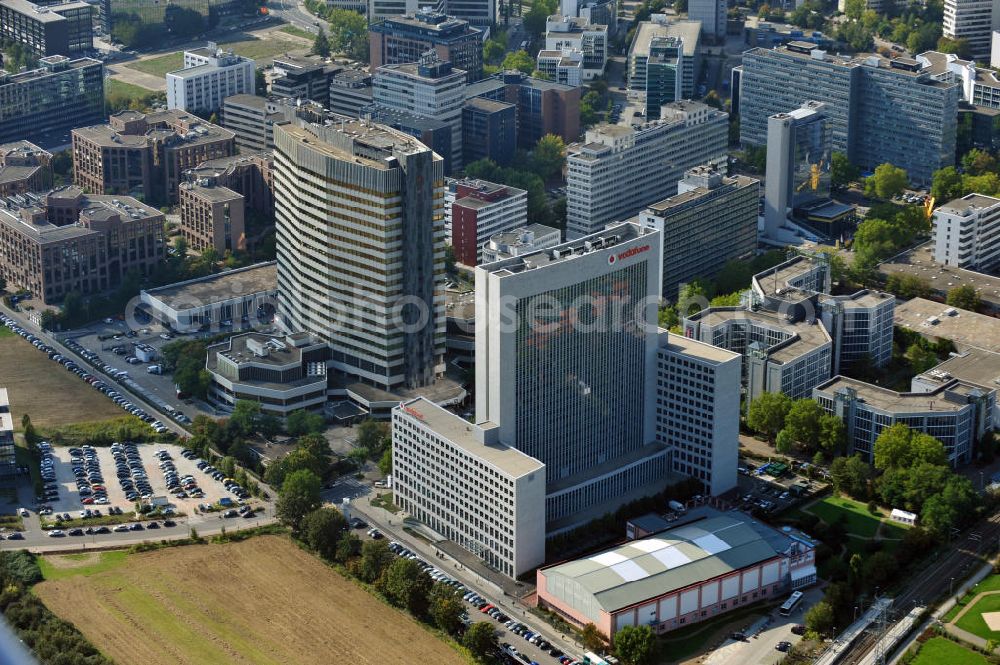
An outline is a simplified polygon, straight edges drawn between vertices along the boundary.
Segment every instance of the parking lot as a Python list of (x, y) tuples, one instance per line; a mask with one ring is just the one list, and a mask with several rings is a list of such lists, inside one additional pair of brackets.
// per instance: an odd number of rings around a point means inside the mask
[(741, 460), (740, 473), (738, 477), (738, 507), (747, 512), (770, 513), (779, 512), (791, 506), (802, 497), (812, 494), (823, 485), (819, 482), (800, 477), (788, 471), (777, 477), (761, 471), (758, 464)]
[[(135, 445), (135, 455), (130, 455), (128, 447), (82, 449), (58, 447), (51, 447), (52, 467), (55, 483), (46, 482), (46, 490), (56, 487), (56, 494), (48, 494), (46, 504), (56, 514), (67, 513), (77, 519), (79, 511), (89, 508), (98, 509), (106, 515), (109, 508), (120, 508), (127, 513), (135, 510), (135, 502), (145, 494), (150, 497), (163, 497), (175, 512), (192, 515), (200, 504), (214, 504), (225, 497), (234, 502), (238, 498), (219, 481), (197, 468), (197, 460), (181, 456), (183, 449), (178, 445), (152, 443)], [(160, 469), (161, 459), (155, 454), (161, 450), (167, 452), (170, 461), (175, 468), (178, 481), (190, 475), (204, 496), (180, 496), (169, 493), (165, 471)], [(116, 454), (128, 470), (128, 478), (119, 478)], [(142, 475), (137, 469), (141, 469), (149, 483), (147, 487), (138, 485)], [(191, 493), (193, 488), (185, 492), (181, 484), (181, 490), (186, 495)], [(135, 495), (125, 493), (133, 490)]]

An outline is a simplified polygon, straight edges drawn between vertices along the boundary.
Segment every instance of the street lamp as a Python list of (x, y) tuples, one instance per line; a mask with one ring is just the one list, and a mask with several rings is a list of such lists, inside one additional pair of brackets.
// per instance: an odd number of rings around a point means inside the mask
[(955, 578), (951, 576), (950, 580), (949, 595), (952, 595), (953, 591), (953, 583)]

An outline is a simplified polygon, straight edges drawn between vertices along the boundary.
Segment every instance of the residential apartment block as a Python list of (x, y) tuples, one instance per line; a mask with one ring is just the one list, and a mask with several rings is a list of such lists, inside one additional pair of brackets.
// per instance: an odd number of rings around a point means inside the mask
[(417, 62), (423, 54), (429, 50), (436, 51), (439, 60), (451, 62), (455, 69), (466, 72), (468, 82), (478, 81), (483, 75), (482, 47), (483, 37), (482, 30), (471, 26), (468, 21), (455, 18), (436, 11), (422, 10), (400, 16), (391, 16), (378, 20), (372, 15), (369, 29), (370, 51), (370, 67), (373, 72), (383, 65), (393, 65)]
[(567, 238), (577, 238), (599, 230), (609, 223), (634, 216), (647, 206), (677, 193), (677, 184), (689, 169), (705, 164), (722, 166), (728, 162), (728, 114), (698, 102), (682, 101), (663, 106), (660, 120), (635, 128), (618, 125), (600, 125), (587, 131), (584, 143), (571, 144), (567, 150)]
[(93, 49), (93, 14), (96, 8), (87, 2), (73, 1), (39, 4), (24, 0), (1, 0), (0, 5), (0, 35), (5, 41), (20, 44), (28, 49), (34, 55), (43, 57), (56, 55), (69, 56), (84, 55)]
[(38, 69), (12, 74), (0, 69), (0, 109), (4, 109), (0, 121), (0, 143), (28, 140), (43, 147), (51, 147), (65, 144), (69, 130), (103, 121), (105, 117), (104, 80), (103, 64), (99, 61), (87, 58), (72, 60), (64, 56), (50, 56), (40, 59)]
[(817, 386), (812, 395), (826, 411), (839, 417), (845, 422), (851, 454), (858, 453), (869, 463), (873, 462), (874, 444), (882, 430), (898, 423), (906, 424), (911, 429), (929, 434), (942, 442), (950, 464), (957, 467), (972, 462), (976, 444), (980, 437), (992, 428), (992, 416), (996, 398), (994, 388), (953, 380), (930, 392), (902, 393), (838, 375), (829, 381)]
[(450, 238), (457, 262), (473, 267), (481, 262), (483, 246), (493, 235), (521, 227), (527, 223), (527, 191), (480, 180), (463, 180), (456, 183), (455, 201), (452, 205)]
[(502, 444), (499, 439), (499, 427), (490, 421), (473, 424), (421, 397), (401, 403), (392, 413), (393, 485), (395, 503), (412, 516), (479, 557), (489, 566), (506, 576), (514, 578), (539, 566), (545, 559), (545, 514), (538, 509), (545, 501), (546, 465), (513, 447)]
[(451, 130), (452, 147), (450, 151), (443, 154), (446, 173), (451, 174), (462, 167), (462, 125), (466, 78), (464, 71), (453, 68), (452, 63), (439, 60), (435, 51), (427, 51), (414, 63), (381, 66), (377, 69), (373, 78), (373, 101), (376, 108), (428, 119), (446, 124)]
[(385, 391), (426, 386), (444, 373), (445, 324), (443, 283), (445, 270), (444, 187), (443, 159), (411, 137), (387, 127), (360, 120), (324, 126), (300, 121), (275, 124), (275, 195), (279, 297), (278, 318), (288, 331), (312, 331), (331, 346), (330, 366), (358, 382)]
[(255, 64), (252, 60), (218, 48), (213, 42), (206, 47), (184, 52), (184, 68), (166, 73), (167, 108), (203, 113), (216, 112), (222, 108), (224, 99), (233, 95), (255, 95)]
[(980, 194), (970, 194), (944, 204), (935, 210), (933, 216), (934, 261), (939, 264), (987, 273), (1000, 263), (1000, 199)]
[(810, 42), (793, 41), (774, 49), (754, 48), (744, 53), (740, 80), (739, 103), (741, 122), (741, 142), (747, 145), (766, 145), (768, 117), (798, 109), (807, 99), (823, 103), (830, 127), (832, 150), (847, 155), (851, 162), (867, 171), (882, 163), (889, 162), (906, 170), (911, 181), (918, 184), (929, 184), (933, 171), (954, 163), (958, 101), (961, 96), (961, 84), (946, 80), (916, 60), (899, 58), (890, 61), (878, 55), (859, 55), (850, 58), (830, 55)]
[(759, 181), (743, 176), (727, 177), (720, 171), (710, 167), (697, 167), (685, 173), (677, 195), (651, 205), (639, 215), (639, 223), (658, 229), (664, 239), (662, 297), (675, 302), (681, 285), (699, 278), (712, 278), (731, 260), (752, 256), (757, 246), (757, 218), (759, 194)]
[(235, 134), (231, 131), (209, 123), (192, 114), (177, 109), (145, 114), (135, 111), (122, 111), (111, 116), (108, 123), (73, 129), (74, 183), (88, 191), (99, 193), (141, 195), (149, 202), (176, 203), (179, 199), (179, 185), (183, 178), (183, 172), (205, 161), (236, 154)]
[(514, 104), (517, 110), (517, 147), (529, 150), (546, 134), (555, 134), (568, 143), (576, 141), (580, 135), (579, 110), (582, 88), (527, 76), (519, 71), (507, 71), (466, 86), (466, 97), (470, 99), (476, 97)]
[(719, 496), (736, 487), (737, 479), (742, 359), (740, 354), (716, 346), (661, 330), (657, 352), (657, 375), (655, 417), (656, 438), (672, 449), (672, 471), (701, 481), (708, 495)]
[(245, 217), (245, 203), (242, 195), (225, 187), (215, 186), (206, 181), (183, 182), (180, 186), (180, 231), (191, 249), (200, 252), (212, 248), (221, 256), (238, 251), (246, 250)]
[(127, 272), (134, 270), (145, 276), (165, 258), (162, 213), (130, 197), (116, 197), (84, 194), (79, 188), (68, 186), (43, 194), (28, 194), (0, 201), (0, 275), (12, 289), (26, 289), (47, 304), (58, 302), (71, 291), (85, 295), (98, 294), (118, 287)]
[(27, 141), (19, 141), (0, 146), (0, 198), (28, 192), (38, 192), (51, 188), (52, 180), (51, 160), (52, 154)]

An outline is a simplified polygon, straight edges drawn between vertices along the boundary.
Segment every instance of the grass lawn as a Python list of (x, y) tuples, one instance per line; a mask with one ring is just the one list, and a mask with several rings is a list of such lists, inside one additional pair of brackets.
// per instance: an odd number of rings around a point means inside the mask
[(87, 576), (113, 569), (124, 563), (128, 554), (124, 551), (109, 551), (111, 552), (70, 554), (64, 555), (42, 556), (38, 558), (38, 563), (45, 580), (58, 580), (78, 576)]
[(0, 338), (11, 337), (17, 336), (10, 328), (5, 326), (0, 326)]
[(159, 77), (164, 77), (166, 73), (183, 68), (183, 52), (176, 52), (152, 58), (138, 61), (124, 65), (129, 68)]
[(286, 33), (313, 41), (315, 40), (316, 35), (305, 30), (294, 26), (285, 26), (279, 31)]
[(843, 497), (830, 496), (809, 506), (806, 511), (815, 515), (828, 524), (834, 524), (844, 515), (846, 519), (846, 529), (848, 533), (864, 538), (873, 538), (881, 520), (880, 516), (872, 515), (868, 510), (866, 504)]
[(15, 427), (20, 428), (23, 414), (29, 414), (35, 428), (106, 419), (123, 415), (123, 411), (101, 393), (97, 391), (77, 376), (51, 361), (48, 357), (22, 338), (16, 336), (0, 338), (0, 377), (8, 390)]
[(120, 96), (132, 99), (142, 99), (152, 95), (157, 94), (157, 92), (144, 87), (125, 82), (112, 78), (105, 78), (105, 97)]
[(1000, 611), (1000, 595), (990, 595), (982, 598), (969, 608), (967, 612), (955, 623), (956, 626), (988, 640), (1000, 637), (1000, 631), (991, 631), (981, 615), (984, 613)]
[(974, 597), (980, 593), (991, 591), (1000, 591), (1000, 575), (993, 574), (985, 578), (969, 590), (943, 618), (944, 623), (950, 622)]
[(987, 659), (983, 656), (943, 637), (934, 637), (923, 644), (915, 660), (910, 665), (988, 665)]

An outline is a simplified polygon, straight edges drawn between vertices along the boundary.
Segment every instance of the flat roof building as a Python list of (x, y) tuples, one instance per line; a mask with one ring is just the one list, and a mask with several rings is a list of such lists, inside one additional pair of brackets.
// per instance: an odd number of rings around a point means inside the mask
[(544, 52), (567, 52), (581, 54), (582, 78), (587, 81), (603, 74), (608, 60), (608, 25), (591, 25), (586, 18), (575, 16), (565, 16), (557, 14), (547, 18), (546, 22), (545, 45)]
[(180, 229), (190, 248), (199, 252), (213, 248), (221, 257), (240, 251), (246, 251), (245, 204), (243, 195), (225, 187), (215, 186), (206, 181), (183, 182), (180, 186)]
[(513, 257), (532, 253), (556, 246), (561, 243), (561, 233), (559, 229), (538, 224), (531, 224), (523, 227), (495, 234), (482, 246), (482, 263), (488, 263)]
[(629, 90), (646, 91), (648, 62), (653, 42), (658, 38), (673, 38), (680, 41), (683, 46), (681, 68), (681, 93), (683, 98), (691, 99), (696, 97), (695, 83), (700, 73), (701, 60), (700, 41), (702, 30), (702, 22), (694, 20), (686, 21), (671, 20), (663, 15), (656, 15), (652, 21), (642, 21), (638, 23), (633, 40), (629, 47), (626, 65)]
[(895, 325), (915, 332), (933, 341), (942, 340), (951, 340), (959, 351), (976, 348), (1000, 353), (1000, 322), (995, 317), (949, 306), (945, 304), (922, 298), (913, 298), (899, 304), (895, 310)]
[(373, 91), (372, 76), (368, 72), (355, 69), (344, 69), (336, 74), (330, 79), (329, 106), (331, 112), (354, 118), (361, 116), (362, 110), (373, 102)]
[(546, 469), (542, 462), (498, 441), (499, 427), (491, 422), (473, 424), (421, 397), (400, 403), (392, 412), (393, 461), (393, 490), (396, 504), (406, 512), (464, 548), (507, 577), (515, 578), (537, 567), (545, 560), (545, 519), (539, 508), (545, 501)]
[(13, 418), (7, 388), (0, 386), (0, 478), (4, 479), (5, 483), (12, 482), (16, 472), (16, 460)]
[(281, 110), (279, 101), (251, 94), (235, 94), (224, 98), (220, 120), (223, 127), (234, 133), (236, 145), (240, 152), (257, 152), (274, 149), (273, 133), (273, 124), (286, 119), (286, 114)]
[(483, 31), (470, 25), (468, 21), (456, 18), (437, 11), (423, 9), (402, 16), (372, 17), (369, 29), (370, 65), (373, 72), (382, 66), (417, 62), (425, 51), (434, 50), (440, 60), (451, 62), (455, 68), (466, 73), (468, 82), (479, 81), (483, 75), (482, 45)]
[(27, 141), (19, 141), (0, 145), (0, 198), (19, 194), (42, 191), (50, 187), (52, 183), (51, 153)]
[(0, 108), (4, 109), (0, 123), (0, 143), (27, 140), (45, 148), (65, 145), (69, 140), (69, 132), (75, 128), (101, 122), (105, 119), (104, 78), (103, 63), (89, 58), (71, 59), (57, 55), (39, 59), (39, 69), (14, 74), (0, 69)]
[(490, 159), (500, 166), (508, 166), (514, 158), (517, 145), (517, 105), (474, 96), (463, 103), (462, 129), (463, 163), (468, 164), (481, 159)]
[(468, 266), (478, 265), (482, 260), (483, 247), (492, 236), (524, 226), (527, 222), (527, 191), (486, 181), (466, 179), (456, 182), (455, 201), (452, 205), (450, 240), (458, 262)]
[(300, 56), (286, 53), (273, 59), (273, 69), (275, 76), (271, 82), (270, 92), (274, 97), (301, 100), (311, 100), (326, 108), (330, 105), (330, 81), (344, 68), (339, 65), (329, 63), (320, 55)]
[(0, 0), (0, 34), (6, 41), (20, 44), (34, 55), (42, 57), (55, 55), (74, 56), (85, 54), (93, 49), (93, 20), (94, 6), (84, 1), (67, 1), (41, 5), (25, 0)]
[(815, 542), (796, 531), (778, 531), (741, 513), (729, 512), (704, 518), (640, 540), (635, 540), (589, 557), (541, 569), (537, 573), (538, 604), (579, 627), (593, 622), (601, 632), (612, 638), (625, 626), (652, 626), (657, 633), (667, 632), (764, 599), (777, 598), (791, 590), (803, 588), (816, 582)]
[(223, 100), (232, 95), (255, 95), (255, 64), (253, 60), (234, 54), (232, 50), (224, 51), (210, 41), (208, 47), (184, 52), (184, 68), (166, 73), (167, 99), (167, 108), (206, 113), (219, 111), (223, 106)]
[(933, 214), (934, 259), (939, 264), (982, 272), (989, 272), (1000, 263), (1000, 199), (985, 195), (972, 193), (944, 204), (936, 209)]

